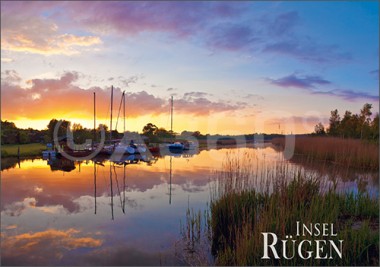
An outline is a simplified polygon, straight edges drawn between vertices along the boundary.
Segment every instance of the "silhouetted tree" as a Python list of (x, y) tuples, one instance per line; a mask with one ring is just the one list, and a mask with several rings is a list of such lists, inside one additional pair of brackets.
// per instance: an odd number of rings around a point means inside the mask
[(5, 121), (1, 121), (1, 144), (15, 144), (17, 141), (17, 136), (18, 130), (14, 123), (12, 122)]
[(191, 135), (197, 138), (202, 136), (200, 132), (201, 131), (196, 131)]
[(363, 139), (363, 134), (368, 135), (370, 126), (370, 117), (372, 114), (371, 110), (372, 106), (372, 104), (366, 103), (360, 111), (360, 117), (359, 115), (361, 129), (360, 132), (360, 138)]
[(317, 135), (325, 135), (326, 133), (323, 125), (320, 121), (316, 126), (315, 124), (314, 133)]
[(60, 123), (58, 130), (58, 134), (57, 138), (63, 137), (66, 136), (67, 130), (70, 126), (70, 121), (62, 120), (59, 121), (55, 119), (52, 119), (47, 126), (48, 130), (48, 139), (51, 143), (54, 139), (54, 131), (57, 124)]
[(152, 137), (157, 134), (158, 127), (152, 123), (149, 123), (143, 127), (142, 131), (144, 135), (148, 137)]
[(371, 124), (370, 128), (371, 126), (371, 138), (374, 140), (379, 140), (379, 114), (378, 112), (372, 121)]
[(159, 138), (170, 138), (174, 137), (174, 133), (170, 133), (172, 132), (167, 130), (166, 129), (161, 127), (162, 128), (159, 128), (156, 132), (156, 136)]
[(73, 132), (73, 134), (74, 140), (76, 144), (83, 144), (88, 139), (93, 139), (93, 130), (84, 128), (83, 127), (82, 125), (78, 123), (74, 123), (72, 127), (71, 128)]
[(331, 116), (329, 120), (329, 123), (328, 134), (332, 136), (338, 136), (339, 134), (340, 117), (336, 108), (335, 110), (331, 111)]

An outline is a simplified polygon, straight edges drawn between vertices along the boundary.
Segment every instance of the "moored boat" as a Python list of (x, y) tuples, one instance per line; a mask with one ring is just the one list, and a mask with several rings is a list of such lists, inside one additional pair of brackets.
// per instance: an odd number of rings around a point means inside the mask
[[(174, 142), (172, 141), (172, 143), (168, 144), (167, 147), (168, 148), (170, 152), (177, 153), (181, 153), (184, 149), (184, 145), (182, 143), (178, 142)], [(171, 129), (170, 131), (173, 135), (173, 95), (171, 98), (171, 114), (170, 112), (171, 118)], [(172, 140), (173, 139), (174, 136), (172, 136)]]
[(49, 143), (46, 145), (47, 149), (43, 151), (42, 152), (42, 157), (45, 159), (51, 158), (55, 158), (57, 154), (57, 153), (53, 148), (53, 147), (52, 143)]
[(184, 150), (195, 150), (197, 147), (194, 142), (190, 141), (188, 141), (184, 143)]
[(148, 148), (151, 153), (155, 153), (155, 154), (160, 152), (160, 148), (157, 144), (157, 146), (149, 146)]
[(184, 149), (184, 145), (182, 143), (178, 142), (173, 142), (175, 143), (169, 144), (168, 145), (169, 150), (174, 151), (182, 151)]
[(44, 150), (46, 151), (42, 151), (42, 157), (45, 158), (49, 158), (56, 157), (57, 154), (56, 151), (52, 150)]

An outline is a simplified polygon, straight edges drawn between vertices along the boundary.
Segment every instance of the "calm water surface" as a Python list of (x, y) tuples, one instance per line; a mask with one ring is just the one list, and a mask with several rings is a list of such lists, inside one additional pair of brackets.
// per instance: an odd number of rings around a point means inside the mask
[[(22, 161), (19, 165), (1, 171), (1, 235), (2, 265), (184, 265), (176, 255), (175, 243), (180, 239), (180, 221), (185, 222), (186, 209), (190, 207), (196, 210), (205, 210), (210, 200), (210, 179), (213, 170), (220, 169), (227, 152), (240, 154), (251, 153), (271, 164), (281, 159), (281, 154), (275, 151), (269, 146), (258, 148), (240, 148), (203, 151), (192, 154), (147, 158), (143, 161), (126, 158), (128, 164), (112, 163), (104, 159), (98, 159), (85, 162), (73, 162), (66, 160), (51, 161), (40, 159)], [(339, 189), (357, 191), (363, 181), (354, 174), (349, 180), (339, 183)], [(365, 189), (378, 194), (378, 184), (371, 179), (364, 183)]]

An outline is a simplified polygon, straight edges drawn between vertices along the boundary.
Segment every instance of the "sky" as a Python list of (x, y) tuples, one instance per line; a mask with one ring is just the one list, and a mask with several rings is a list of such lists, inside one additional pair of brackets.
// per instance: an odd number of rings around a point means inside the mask
[(184, 130), (199, 131), (204, 134), (291, 133), (311, 133), (318, 121), (327, 126), (331, 110), (337, 109), (342, 116), (347, 109), (358, 114), (365, 103), (372, 103), (374, 114), (379, 111), (379, 2), (327, 2), (297, 1), (293, 2), (255, 1), (230, 2), (224, 1), (178, 1), (156, 2), (108, 1), (1, 1), (1, 119), (15, 122), (17, 127), (44, 129), (52, 118), (69, 120), (89, 128), (93, 128), (93, 93), (96, 92), (96, 124), (110, 124), (111, 104), (111, 87), (114, 88), (112, 128), (124, 131), (122, 113), (118, 116), (122, 92), (126, 93), (126, 130), (140, 132), (148, 122), (170, 130), (170, 96), (174, 99), (173, 130), (179, 133)]

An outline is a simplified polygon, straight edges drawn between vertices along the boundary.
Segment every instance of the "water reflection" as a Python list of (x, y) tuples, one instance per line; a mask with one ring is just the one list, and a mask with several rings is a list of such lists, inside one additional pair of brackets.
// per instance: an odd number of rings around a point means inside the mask
[[(339, 192), (344, 192), (351, 191), (355, 193), (367, 193), (374, 197), (378, 197), (379, 193), (378, 191), (379, 185), (379, 172), (369, 172), (365, 170), (355, 169), (340, 165), (328, 162), (311, 160), (298, 156), (294, 156), (290, 161), (290, 163), (296, 166), (300, 166), (309, 172), (317, 173), (318, 177), (322, 177), (329, 182), (330, 185), (336, 183), (336, 190)], [(280, 156), (283, 153), (278, 152)]]
[[(2, 172), (1, 205), (2, 265), (57, 265), (168, 265), (185, 264), (175, 257), (173, 246), (179, 237), (178, 225), (180, 220), (185, 221), (185, 212), (189, 205), (196, 210), (202, 210), (206, 208), (210, 198), (210, 181), (211, 171), (220, 168), (227, 152), (243, 153), (253, 153), (258, 159), (267, 161), (265, 168), (271, 169), (272, 164), (282, 160), (280, 155), (269, 146), (258, 148), (243, 148), (212, 150), (203, 150), (193, 154), (187, 154), (141, 157), (136, 155), (132, 157), (127, 156), (118, 161), (111, 161), (104, 157), (97, 157), (90, 161), (74, 162), (63, 159), (48, 161), (40, 159), (21, 161)], [(378, 185), (364, 179), (355, 181), (355, 189), (374, 187), (377, 191)]]
[[(114, 197), (119, 198), (121, 211), (125, 215), (125, 209), (127, 201), (126, 196), (127, 189), (126, 178), (126, 174), (127, 166), (133, 164), (137, 164), (146, 163), (147, 166), (151, 166), (158, 161), (158, 157), (147, 158), (146, 155), (128, 155), (117, 161), (111, 161), (104, 158), (96, 158), (92, 160), (94, 171), (93, 170), (94, 188), (94, 214), (98, 213), (97, 212), (97, 179), (99, 168), (105, 168), (108, 163), (109, 169), (110, 205), (111, 209), (111, 219), (114, 220)], [(169, 205), (172, 201), (172, 189), (173, 167), (173, 156), (171, 155), (167, 157), (169, 157), (169, 187), (168, 191), (169, 199)], [(61, 163), (53, 163), (56, 165), (62, 166), (66, 160), (62, 159), (56, 160), (55, 158), (55, 162), (59, 162), (64, 161)], [(129, 206), (136, 207), (136, 202), (132, 201), (128, 201)], [(122, 180), (119, 184), (120, 171), (122, 176)], [(74, 163), (72, 161), (70, 167), (71, 165), (75, 169)], [(116, 186), (117, 192), (114, 192), (114, 186)], [(72, 170), (61, 169), (64, 171), (70, 171)], [(187, 154), (185, 157), (186, 158), (190, 157)], [(52, 166), (50, 162), (47, 163)], [(122, 173), (120, 170), (122, 169)]]
[(32, 160), (30, 159), (24, 159), (20, 160), (20, 159), (13, 157), (9, 157), (11, 158), (1, 158), (1, 171), (18, 167), (19, 169), (21, 166), (21, 162), (23, 162), (27, 160)]
[(50, 170), (53, 171), (57, 171), (70, 172), (76, 168), (74, 162), (65, 158), (61, 158), (63, 159), (48, 159), (48, 161), (47, 162), (50, 167)]

